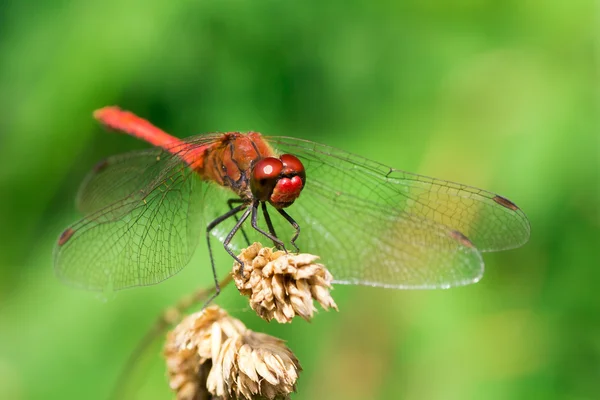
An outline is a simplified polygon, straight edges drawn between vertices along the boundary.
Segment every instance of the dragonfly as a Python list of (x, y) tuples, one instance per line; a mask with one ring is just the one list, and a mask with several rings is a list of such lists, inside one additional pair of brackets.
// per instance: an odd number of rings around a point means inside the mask
[(154, 147), (107, 158), (96, 165), (81, 184), (76, 201), (83, 218), (64, 230), (58, 239), (54, 253), (55, 272), (65, 282), (90, 290), (104, 291), (156, 284), (174, 275), (188, 264), (203, 235), (206, 241), (217, 294), (219, 287), (211, 242), (216, 239), (222, 243), (226, 252), (239, 262), (235, 252), (255, 241), (267, 240), (279, 249), (309, 252), (320, 256), (334, 277), (334, 283), (405, 289), (425, 289), (448, 288), (478, 282), (484, 271), (482, 253), (516, 248), (527, 242), (530, 234), (530, 224), (524, 212), (507, 198), (482, 189), (402, 171), (336, 148), (297, 138), (278, 136), (266, 137), (257, 132), (232, 132), (197, 135), (182, 139), (170, 135), (143, 118), (113, 105), (94, 111), (95, 118), (109, 129), (130, 135), (147, 142)]

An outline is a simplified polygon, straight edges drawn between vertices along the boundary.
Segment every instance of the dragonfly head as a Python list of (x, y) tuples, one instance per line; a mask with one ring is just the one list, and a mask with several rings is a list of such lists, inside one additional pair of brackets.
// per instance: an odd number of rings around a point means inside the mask
[(299, 196), (305, 184), (306, 178), (305, 170), (301, 161), (295, 156), (289, 154), (285, 154), (278, 158), (272, 157), (267, 157), (260, 160), (254, 165), (251, 173), (250, 186), (253, 196), (261, 201), (267, 201), (275, 207), (280, 209), (290, 206)]

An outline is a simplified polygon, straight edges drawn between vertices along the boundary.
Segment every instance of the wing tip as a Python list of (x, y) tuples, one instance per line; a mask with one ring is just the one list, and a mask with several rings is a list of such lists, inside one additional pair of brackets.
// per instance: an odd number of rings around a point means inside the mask
[(498, 204), (504, 207), (513, 211), (520, 211), (520, 208), (514, 203), (508, 199), (499, 195), (495, 195), (492, 199), (494, 201)]
[(57, 241), (57, 246), (60, 248), (70, 240), (75, 232), (75, 231), (72, 227), (68, 227), (61, 233)]

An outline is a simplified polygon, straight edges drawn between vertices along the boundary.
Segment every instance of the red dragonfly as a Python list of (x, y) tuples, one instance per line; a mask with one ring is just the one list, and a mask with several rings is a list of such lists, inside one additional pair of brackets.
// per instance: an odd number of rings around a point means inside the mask
[[(219, 239), (233, 259), (237, 250), (265, 237), (283, 250), (288, 239), (293, 249), (319, 255), (338, 283), (398, 288), (445, 288), (477, 282), (483, 274), (482, 252), (510, 249), (523, 245), (529, 238), (530, 226), (526, 215), (510, 200), (490, 192), (464, 185), (404, 172), (335, 148), (305, 140), (287, 137), (265, 137), (256, 132), (244, 133), (232, 132), (193, 136), (182, 140), (166, 133), (140, 117), (116, 107), (105, 107), (93, 114), (105, 126), (149, 142), (154, 148), (111, 157), (97, 164), (85, 179), (78, 193), (77, 205), (85, 217), (60, 234), (54, 255), (56, 273), (65, 281), (92, 290), (115, 290), (158, 283), (174, 275), (189, 262), (201, 236), (205, 232), (215, 282), (218, 287), (211, 245), (211, 235)], [(245, 224), (249, 217), (252, 230)]]

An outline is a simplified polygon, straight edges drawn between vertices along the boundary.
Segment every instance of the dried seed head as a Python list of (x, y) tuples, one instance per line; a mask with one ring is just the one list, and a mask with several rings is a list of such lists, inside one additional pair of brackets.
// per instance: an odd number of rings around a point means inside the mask
[(281, 340), (268, 335), (253, 332), (247, 329), (242, 322), (230, 316), (217, 306), (211, 306), (200, 312), (188, 316), (168, 335), (165, 347), (165, 355), (171, 388), (176, 392), (178, 400), (221, 399), (286, 399), (294, 390), (300, 367), (297, 359)]
[(285, 346), (283, 341), (274, 337), (260, 333), (256, 333), (248, 330), (245, 335), (241, 335), (230, 337), (224, 342), (218, 359), (214, 362), (213, 367), (208, 377), (207, 385), (208, 391), (222, 398), (253, 399), (257, 398), (274, 399), (288, 399), (290, 393), (295, 392), (298, 374), (301, 369), (298, 361), (291, 351)]
[(236, 262), (233, 269), (235, 283), (241, 294), (248, 296), (251, 308), (255, 310), (260, 317), (268, 321), (274, 319), (281, 323), (291, 322), (292, 318), (297, 314), (309, 322), (316, 310), (313, 304), (313, 300), (318, 301), (325, 310), (332, 308), (337, 310), (337, 306), (330, 294), (333, 277), (323, 265), (316, 263), (319, 257), (311, 254), (292, 254), (265, 248), (259, 243), (254, 243), (238, 256), (244, 264), (244, 274), (240, 270), (240, 264)]
[(186, 400), (210, 398), (206, 386), (206, 381), (212, 365), (212, 359), (217, 357), (222, 343), (228, 337), (242, 334), (247, 329), (239, 320), (232, 318), (223, 310), (216, 306), (211, 306), (200, 312), (195, 313), (187, 317), (168, 334), (164, 352), (167, 364), (171, 389), (176, 391), (178, 400)]

